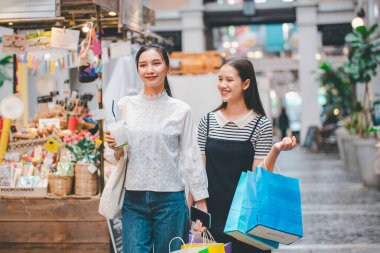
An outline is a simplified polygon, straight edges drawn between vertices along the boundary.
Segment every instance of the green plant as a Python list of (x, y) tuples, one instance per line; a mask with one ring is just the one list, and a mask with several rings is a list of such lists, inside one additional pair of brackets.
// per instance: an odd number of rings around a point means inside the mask
[(370, 131), (368, 131), (373, 123), (370, 114), (371, 104), (371, 99), (368, 88), (368, 85), (371, 80), (377, 73), (377, 69), (380, 62), (380, 39), (379, 35), (375, 35), (378, 25), (376, 24), (369, 28), (362, 26), (358, 27), (351, 33), (346, 35), (345, 39), (349, 46), (351, 51), (349, 62), (345, 64), (344, 68), (346, 73), (349, 73), (355, 83), (361, 83), (365, 85), (365, 89), (361, 105), (362, 109), (358, 121), (358, 132), (360, 136), (367, 137)]
[(323, 62), (319, 67), (319, 71), (318, 79), (326, 91), (326, 111), (331, 111), (335, 109), (339, 109), (340, 115), (344, 117), (351, 114), (355, 110), (356, 101), (352, 99), (355, 86), (352, 82), (351, 77), (348, 73), (344, 71), (344, 67), (342, 66), (335, 68), (328, 62)]
[(8, 65), (12, 63), (12, 56), (5, 56), (7, 57), (3, 57), (0, 61), (0, 87), (2, 86), (5, 80), (11, 80), (11, 76), (10, 78), (6, 72), (6, 69), (5, 69)]

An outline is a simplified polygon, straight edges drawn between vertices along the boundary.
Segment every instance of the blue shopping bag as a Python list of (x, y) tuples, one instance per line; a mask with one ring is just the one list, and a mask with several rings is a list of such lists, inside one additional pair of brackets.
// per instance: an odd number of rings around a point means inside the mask
[(248, 189), (247, 194), (247, 198), (251, 200), (252, 209), (247, 226), (247, 230), (249, 234), (286, 244), (290, 244), (299, 239), (303, 236), (301, 203), (300, 188), (298, 179), (272, 173), (260, 167), (256, 167), (255, 172), (247, 174)]
[(247, 227), (252, 206), (251, 205), (252, 202), (247, 199), (248, 196), (247, 191), (248, 184), (247, 179), (247, 173), (243, 172), (239, 180), (231, 206), (229, 212), (225, 227), (224, 232), (240, 241), (253, 246), (260, 249), (265, 250), (275, 249), (278, 248), (279, 243), (252, 235), (247, 233)]

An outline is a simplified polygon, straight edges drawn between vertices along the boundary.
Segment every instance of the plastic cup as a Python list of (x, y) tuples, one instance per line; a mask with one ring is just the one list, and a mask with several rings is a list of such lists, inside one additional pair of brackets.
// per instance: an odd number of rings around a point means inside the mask
[(112, 123), (108, 125), (108, 130), (109, 130), (111, 135), (115, 138), (116, 144), (115, 143), (115, 148), (122, 148), (128, 145), (128, 132), (124, 121), (120, 121), (118, 122)]

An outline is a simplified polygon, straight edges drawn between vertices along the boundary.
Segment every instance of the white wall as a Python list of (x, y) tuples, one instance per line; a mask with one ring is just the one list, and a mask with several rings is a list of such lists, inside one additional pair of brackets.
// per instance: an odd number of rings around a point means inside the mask
[[(189, 104), (192, 110), (195, 124), (198, 124), (202, 116), (218, 107), (221, 103), (220, 94), (217, 88), (217, 74), (209, 74), (207, 75), (199, 75), (169, 76), (169, 82), (173, 92), (173, 96)], [(269, 79), (265, 77), (257, 77), (258, 86), (261, 99), (265, 110), (268, 115), (268, 118), (271, 119), (270, 112), (270, 100), (269, 96), (270, 84)]]
[(208, 75), (199, 75), (195, 76), (191, 75), (179, 76), (169, 76), (169, 83), (173, 92), (174, 97), (183, 101), (190, 105), (192, 110), (195, 123), (197, 126), (202, 116), (219, 106), (221, 102), (219, 93), (217, 87), (217, 76), (214, 74), (210, 74)]

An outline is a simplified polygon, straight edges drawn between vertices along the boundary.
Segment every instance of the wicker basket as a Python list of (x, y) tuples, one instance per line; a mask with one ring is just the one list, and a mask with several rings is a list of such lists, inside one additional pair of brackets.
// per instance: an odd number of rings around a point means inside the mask
[(58, 196), (64, 196), (70, 194), (72, 190), (73, 180), (74, 175), (63, 175), (49, 174), (48, 179), (49, 184), (51, 193), (52, 193)]
[(87, 168), (93, 164), (87, 163), (78, 163), (76, 164), (75, 165), (75, 193), (76, 195), (85, 196), (94, 196), (97, 194), (98, 186), (98, 180), (97, 173), (91, 173)]

